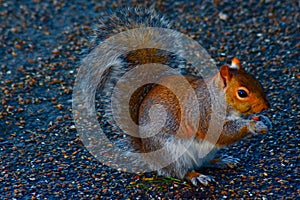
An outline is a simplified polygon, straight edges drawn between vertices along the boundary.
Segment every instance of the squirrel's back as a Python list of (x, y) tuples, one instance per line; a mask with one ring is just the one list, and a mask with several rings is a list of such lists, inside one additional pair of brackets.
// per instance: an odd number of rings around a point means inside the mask
[[(130, 7), (117, 10), (104, 16), (99, 19), (99, 23), (94, 32), (93, 40), (98, 44), (102, 44), (107, 40), (113, 38), (113, 42), (108, 48), (107, 52), (113, 51), (117, 52), (111, 62), (107, 62), (108, 64), (105, 77), (100, 83), (99, 87), (101, 90), (99, 96), (106, 101), (110, 101), (113, 90), (110, 88), (114, 88), (122, 76), (139, 65), (155, 63), (166, 65), (175, 70), (177, 74), (181, 74), (194, 73), (189, 71), (187, 61), (179, 56), (181, 49), (178, 49), (176, 53), (167, 51), (160, 47), (168, 40), (167, 36), (160, 36), (155, 32), (154, 34), (151, 30), (155, 28), (169, 29), (172, 27), (172, 23), (153, 9), (149, 9), (137, 7), (133, 8)], [(145, 84), (144, 86), (137, 88), (130, 100), (130, 112), (132, 120), (138, 125), (138, 111), (144, 96), (146, 96), (147, 93), (155, 84)], [(109, 121), (113, 120), (110, 106), (111, 102), (107, 102), (101, 110), (104, 111), (103, 116), (110, 116), (109, 119), (105, 119), (105, 121)], [(171, 42), (175, 43), (180, 47), (182, 41), (179, 39)], [(147, 48), (147, 46), (155, 46), (155, 48)], [(96, 54), (94, 56), (102, 56), (100, 55)], [(110, 124), (113, 126), (114, 122)], [(91, 59), (96, 60), (94, 57)], [(136, 32), (131, 30), (137, 30)], [(120, 53), (122, 51), (126, 53)], [(136, 50), (131, 50), (132, 48)]]

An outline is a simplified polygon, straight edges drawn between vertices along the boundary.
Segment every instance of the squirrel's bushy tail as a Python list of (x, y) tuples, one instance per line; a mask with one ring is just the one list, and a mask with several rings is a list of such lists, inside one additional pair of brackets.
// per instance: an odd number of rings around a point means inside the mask
[[(95, 37), (98, 41), (102, 41), (106, 39), (111, 36), (127, 30), (138, 28), (146, 27), (171, 28), (172, 24), (163, 16), (157, 13), (154, 9), (150, 8), (132, 7), (126, 7), (111, 13), (109, 13), (105, 16), (99, 19), (99, 23), (95, 31)], [(127, 38), (130, 39), (132, 38)]]
[[(122, 82), (120, 79), (128, 72), (138, 66), (149, 63), (157, 63), (167, 65), (172, 68), (177, 69), (178, 73), (186, 69), (184, 60), (180, 57), (180, 51), (184, 51), (181, 47), (180, 33), (170, 30), (171, 23), (152, 9), (134, 8), (124, 8), (102, 18), (95, 32), (94, 40), (96, 41), (96, 45), (82, 61), (82, 67), (78, 74), (82, 77), (83, 88), (88, 88), (87, 94), (96, 94), (96, 98), (101, 100), (96, 107), (101, 121), (104, 127), (113, 131), (103, 131), (107, 133), (123, 133), (116, 125), (112, 107), (112, 97), (116, 84)], [(123, 121), (133, 120), (138, 125), (138, 114), (139, 106), (147, 93), (153, 86), (153, 84), (147, 84), (142, 87), (138, 86), (132, 95), (129, 104), (130, 119), (126, 119), (122, 118)], [(95, 96), (86, 96), (88, 102), (93, 102)], [(175, 50), (174, 52), (167, 51), (169, 43)], [(127, 95), (129, 92), (123, 86), (122, 94)], [(142, 75), (147, 77), (147, 71)], [(123, 106), (120, 102), (119, 107)], [(137, 78), (143, 79), (142, 76)], [(91, 108), (91, 112), (95, 111)], [(136, 87), (134, 85), (129, 87)]]

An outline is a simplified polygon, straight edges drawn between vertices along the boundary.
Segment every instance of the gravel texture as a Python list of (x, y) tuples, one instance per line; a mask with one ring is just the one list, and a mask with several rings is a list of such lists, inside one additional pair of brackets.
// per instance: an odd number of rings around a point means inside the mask
[(234, 169), (203, 169), (205, 173), (214, 176), (217, 181), (209, 186), (194, 187), (182, 181), (164, 177), (158, 177), (155, 173), (133, 174), (117, 171), (97, 161), (85, 148), (77, 135), (72, 116), (72, 88), (82, 53), (89, 45), (89, 35), (99, 16), (107, 10), (128, 5), (154, 5), (149, 2), (139, 3), (135, 1), (74, 1), (38, 0), (8, 1), (0, 0), (0, 171), (0, 199), (114, 199), (156, 199), (199, 198), (218, 199), (222, 198), (267, 199), (293, 199), (300, 198), (299, 154), (300, 142), (300, 108), (300, 66), (299, 62), (300, 38), (300, 9), (299, 1), (227, 1), (171, 1), (157, 1), (154, 6), (159, 11), (175, 22), (175, 29), (188, 34), (202, 45), (218, 63), (228, 62), (232, 56), (236, 56), (245, 63), (245, 67), (261, 81), (273, 106), (267, 113), (273, 123), (273, 129), (265, 135), (250, 137), (226, 149), (227, 154), (240, 158), (242, 162)]

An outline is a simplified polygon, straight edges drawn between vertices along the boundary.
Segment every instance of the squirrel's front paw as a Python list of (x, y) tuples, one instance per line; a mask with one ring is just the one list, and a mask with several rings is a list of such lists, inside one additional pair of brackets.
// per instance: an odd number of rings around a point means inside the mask
[(220, 158), (217, 158), (210, 160), (209, 164), (205, 166), (211, 167), (222, 168), (230, 167), (228, 168), (233, 168), (237, 166), (240, 160), (240, 159), (232, 157), (232, 156), (225, 155)]
[(257, 116), (252, 117), (251, 124), (250, 123), (252, 131), (252, 132), (259, 133), (267, 133), (272, 127), (271, 121), (270, 121), (268, 117), (261, 115)]
[(204, 175), (200, 173), (196, 172), (190, 172), (186, 174), (186, 179), (191, 182), (194, 186), (198, 186), (199, 184), (199, 183), (205, 186), (206, 186), (210, 183), (208, 182), (211, 182), (215, 180), (211, 177), (207, 175)]

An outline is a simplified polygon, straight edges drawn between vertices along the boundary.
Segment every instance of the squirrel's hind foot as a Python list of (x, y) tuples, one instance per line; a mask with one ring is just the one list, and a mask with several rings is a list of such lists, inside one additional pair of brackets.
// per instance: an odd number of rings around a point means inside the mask
[(194, 186), (199, 186), (199, 184), (201, 184), (205, 186), (207, 186), (209, 183), (214, 181), (214, 180), (211, 176), (200, 174), (202, 173), (194, 172), (190, 172), (186, 174), (186, 179), (191, 182)]

